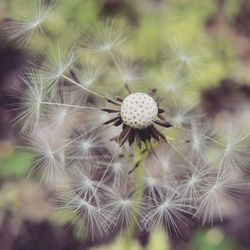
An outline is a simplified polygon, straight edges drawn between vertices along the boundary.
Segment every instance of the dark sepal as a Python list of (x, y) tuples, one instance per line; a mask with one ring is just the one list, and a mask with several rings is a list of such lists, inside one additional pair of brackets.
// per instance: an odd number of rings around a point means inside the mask
[(119, 119), (112, 125), (117, 126), (118, 126), (122, 124), (123, 121), (119, 115)]
[(128, 138), (129, 144), (129, 145), (133, 145), (131, 144), (134, 142), (136, 134), (135, 130), (132, 129)]
[(116, 117), (111, 119), (103, 123), (103, 125), (107, 125), (111, 123), (115, 122), (120, 119), (121, 119), (120, 116), (118, 116)]
[(155, 130), (153, 126), (150, 126), (151, 130), (152, 137), (157, 141), (160, 141), (160, 137), (156, 130)]
[(167, 128), (173, 127), (169, 122), (165, 121), (155, 120), (157, 121), (153, 122), (160, 126)]
[(119, 113), (120, 112), (120, 108), (119, 110), (115, 109), (106, 108), (102, 108), (101, 110), (109, 113)]
[(152, 97), (156, 94), (157, 90), (156, 88), (153, 89), (147, 94)]
[(159, 119), (163, 120), (161, 121), (166, 121), (166, 118), (162, 115), (158, 113), (158, 115), (157, 115)]
[(167, 141), (164, 135), (157, 129), (152, 125), (151, 127), (154, 132), (154, 133), (158, 134), (158, 135), (162, 140), (163, 138), (163, 141), (167, 142)]
[(106, 98), (106, 99), (108, 102), (118, 106), (121, 106), (121, 103), (116, 101), (109, 98)]
[(116, 100), (121, 103), (122, 103), (124, 99), (118, 96), (117, 95)]
[(164, 109), (160, 108), (158, 108), (158, 114), (166, 113), (166, 111)]
[(141, 142), (138, 130), (135, 131), (135, 136), (138, 147), (141, 149), (141, 145), (142, 147)]
[(128, 136), (131, 130), (132, 129), (124, 124), (123, 127), (123, 129), (119, 136), (118, 136), (116, 140), (120, 145), (121, 147), (125, 142), (127, 138), (128, 140)]
[(124, 145), (125, 142), (129, 139), (132, 129), (129, 127), (128, 127), (124, 130), (126, 131), (123, 135), (119, 140), (120, 146)]

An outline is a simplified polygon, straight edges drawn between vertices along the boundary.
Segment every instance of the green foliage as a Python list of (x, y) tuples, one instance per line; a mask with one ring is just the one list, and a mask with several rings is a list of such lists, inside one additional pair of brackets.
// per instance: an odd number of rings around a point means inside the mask
[(0, 176), (5, 177), (26, 177), (29, 172), (32, 165), (32, 154), (28, 152), (19, 150), (16, 150), (11, 156), (11, 157), (2, 158), (2, 160), (0, 157)]
[(234, 248), (232, 243), (231, 240), (227, 239), (221, 231), (217, 229), (211, 229), (207, 231), (201, 230), (203, 231), (198, 231), (193, 240), (189, 249), (192, 250), (234, 250), (237, 248)]

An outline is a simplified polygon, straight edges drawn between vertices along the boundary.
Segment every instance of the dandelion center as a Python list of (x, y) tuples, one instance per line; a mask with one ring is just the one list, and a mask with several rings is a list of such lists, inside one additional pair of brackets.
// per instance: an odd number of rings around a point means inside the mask
[(123, 101), (121, 107), (121, 117), (123, 121), (126, 125), (135, 129), (143, 129), (148, 127), (153, 124), (157, 117), (158, 112), (158, 108), (156, 103), (154, 99), (150, 96), (148, 94), (142, 93), (135, 93), (128, 95)]

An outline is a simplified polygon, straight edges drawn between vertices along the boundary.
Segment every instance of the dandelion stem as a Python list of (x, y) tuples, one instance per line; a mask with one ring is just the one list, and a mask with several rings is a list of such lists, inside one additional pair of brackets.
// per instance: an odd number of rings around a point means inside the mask
[(48, 105), (60, 106), (67, 107), (78, 108), (85, 109), (100, 110), (99, 108), (93, 107), (83, 106), (77, 105), (67, 104), (61, 103), (45, 102), (41, 102), (41, 104)]
[(102, 95), (90, 90), (87, 88), (83, 86), (74, 80), (64, 75), (62, 75), (62, 77), (69, 81), (80, 88), (86, 91), (99, 97), (103, 99), (106, 99), (106, 97), (102, 96)]

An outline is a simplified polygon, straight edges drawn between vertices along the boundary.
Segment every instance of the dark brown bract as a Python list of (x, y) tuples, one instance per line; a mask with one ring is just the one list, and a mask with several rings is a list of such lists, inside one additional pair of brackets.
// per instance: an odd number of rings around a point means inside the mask
[[(156, 119), (152, 120), (151, 124), (147, 125), (147, 127), (136, 128), (128, 125), (126, 123), (121, 116), (121, 109), (124, 99), (120, 97), (116, 97), (115, 100), (108, 98), (107, 97), (107, 101), (111, 103), (118, 108), (103, 108), (102, 110), (106, 112), (116, 114), (116, 116), (105, 122), (104, 125), (110, 124), (117, 127), (122, 125), (122, 130), (119, 136), (115, 137), (116, 142), (122, 146), (127, 140), (130, 146), (136, 141), (140, 148), (142, 143), (146, 144), (147, 140), (151, 144), (151, 138), (159, 142), (167, 141), (165, 135), (161, 133), (158, 127), (162, 127), (166, 128), (173, 127), (167, 120), (164, 116), (165, 110), (159, 107), (159, 105), (156, 101), (158, 110)], [(145, 105), (145, 100), (139, 99), (135, 102), (138, 107), (143, 107), (140, 105)], [(156, 95), (156, 89), (153, 89), (150, 93), (142, 95), (148, 95), (150, 98)], [(150, 115), (151, 110), (147, 110), (147, 107), (142, 116), (143, 117)], [(132, 110), (130, 114), (136, 111)], [(134, 117), (136, 120), (136, 116), (131, 116)], [(136, 109), (136, 106), (133, 108)]]

